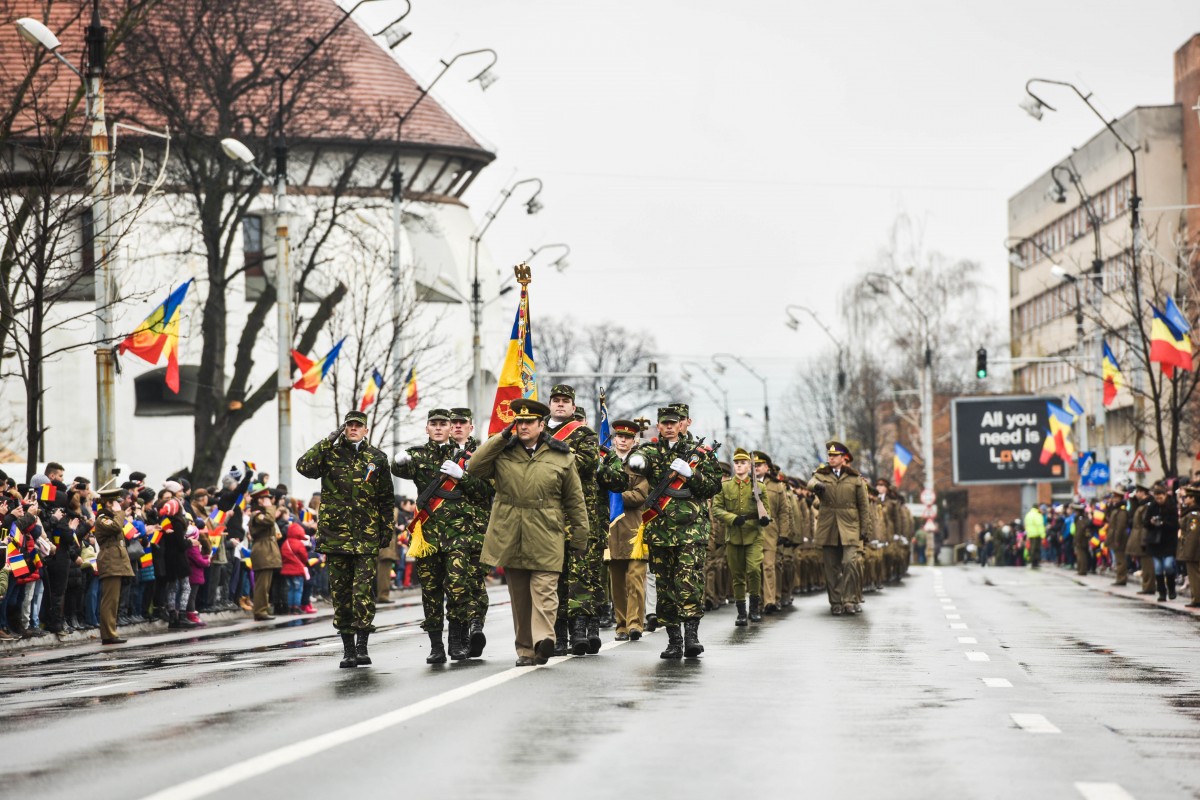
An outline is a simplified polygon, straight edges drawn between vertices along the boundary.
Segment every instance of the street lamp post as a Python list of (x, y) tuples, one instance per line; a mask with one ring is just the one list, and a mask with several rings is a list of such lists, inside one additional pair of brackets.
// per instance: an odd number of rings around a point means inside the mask
[[(1086, 389), (1085, 377), (1083, 367), (1086, 352), (1082, 296), (1078, 277), (1068, 272), (1058, 265), (1054, 265), (1050, 268), (1052, 274), (1069, 282), (1073, 287), (1075, 296), (1076, 352), (1078, 366), (1076, 372), (1076, 389), (1090, 406), (1091, 401)], [(1089, 429), (1086, 413), (1080, 429), (1079, 443), (1082, 452), (1089, 451)]]
[(86, 54), (86, 76), (58, 51), (62, 42), (43, 24), (34, 18), (21, 18), (15, 24), (19, 33), (28, 43), (45, 48), (84, 82), (89, 133), (89, 191), (93, 224), (92, 246), (95, 271), (95, 311), (97, 319), (97, 342), (95, 353), (97, 396), (97, 454), (94, 466), (97, 486), (107, 481), (116, 465), (115, 440), (115, 418), (113, 328), (112, 309), (116, 299), (115, 278), (110, 257), (111, 214), (109, 170), (111, 156), (104, 104), (104, 79), (106, 72), (106, 31), (99, 17), (99, 0), (93, 0), (91, 20), (85, 31)]
[(483, 415), (482, 386), (482, 354), (481, 331), (483, 303), (479, 273), (479, 249), (481, 240), (514, 192), (519, 186), (530, 183), (537, 183), (537, 189), (526, 202), (527, 213), (532, 215), (541, 210), (542, 206), (538, 199), (544, 183), (538, 178), (527, 178), (518, 181), (502, 191), (499, 202), (494, 209), (489, 211), (477, 231), (471, 235), (470, 240), (472, 251), (472, 274), (471, 319), (473, 332), (471, 404), (474, 414)]
[(727, 353), (716, 353), (712, 357), (719, 375), (725, 371), (725, 366), (719, 361), (724, 357), (737, 363), (762, 383), (763, 391), (763, 429), (764, 449), (769, 451), (771, 447), (769, 405), (769, 395), (767, 379), (751, 367), (744, 361), (735, 355)]
[(790, 312), (794, 309), (807, 313), (835, 345), (837, 362), (837, 400), (834, 411), (835, 423), (838, 439), (844, 443), (846, 438), (843, 414), (843, 399), (846, 386), (846, 375), (844, 365), (845, 348), (839, 339), (833, 335), (832, 331), (822, 322), (814, 311), (807, 307), (799, 305), (788, 305), (784, 310), (788, 315), (787, 326), (793, 330), (798, 330), (800, 321)]
[[(721, 401), (710, 393), (710, 398), (716, 403), (722, 407), (724, 419), (725, 442), (729, 448), (727, 452), (732, 453), (731, 444), (731, 421), (728, 391), (710, 375), (706, 367), (696, 362), (684, 361), (680, 366), (684, 369), (683, 376), (686, 381), (691, 382), (691, 376), (686, 369), (691, 368), (697, 373), (707, 378), (721, 395)], [(696, 384), (709, 393), (707, 387), (702, 384)]]
[(567, 258), (572, 249), (566, 243), (555, 243), (543, 245), (531, 250), (530, 255), (525, 259), (526, 263), (532, 263), (534, 258), (546, 249), (557, 248), (565, 249), (565, 252), (549, 265), (556, 269), (560, 273), (564, 271), (569, 265)]

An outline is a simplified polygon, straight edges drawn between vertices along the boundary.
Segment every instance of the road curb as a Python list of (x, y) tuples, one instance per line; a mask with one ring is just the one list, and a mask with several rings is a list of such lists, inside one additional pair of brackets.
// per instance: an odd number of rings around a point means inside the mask
[(1174, 605), (1169, 602), (1160, 603), (1155, 599), (1157, 595), (1139, 595), (1132, 591), (1117, 591), (1115, 587), (1094, 584), (1087, 580), (1082, 580), (1078, 575), (1071, 573), (1065, 573), (1054, 570), (1042, 571), (1042, 574), (1053, 574), (1092, 591), (1100, 592), (1110, 596), (1141, 603), (1159, 609), (1194, 618), (1200, 618), (1200, 609), (1188, 608), (1182, 604), (1178, 604), (1178, 598)]

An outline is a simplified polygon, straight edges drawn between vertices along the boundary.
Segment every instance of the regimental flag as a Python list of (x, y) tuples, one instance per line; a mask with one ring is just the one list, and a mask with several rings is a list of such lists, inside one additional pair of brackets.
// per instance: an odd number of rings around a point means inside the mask
[(57, 488), (52, 484), (44, 484), (39, 491), (39, 500), (46, 502), (55, 502), (57, 495)]
[(118, 349), (120, 354), (131, 353), (156, 366), (163, 354), (167, 356), (166, 384), (174, 393), (178, 393), (180, 387), (178, 361), (179, 320), (182, 303), (193, 280), (189, 280), (177, 288), (143, 321), (139, 327), (120, 344)]
[(913, 454), (898, 442), (894, 443), (893, 468), (893, 485), (899, 487), (913, 458)]
[(131, 540), (138, 536), (138, 531), (131, 521), (127, 521), (123, 528), (123, 533), (126, 540)]
[(1102, 350), (1103, 356), (1102, 366), (1103, 390), (1103, 405), (1108, 408), (1114, 401), (1124, 382), (1116, 357), (1107, 342), (1103, 342)]
[(415, 410), (419, 401), (419, 395), (414, 366), (410, 368), (405, 381), (404, 395), (406, 404), (410, 410)]
[(1192, 347), (1187, 325), (1172, 299), (1168, 297), (1167, 313), (1161, 312), (1151, 303), (1152, 316), (1153, 315), (1150, 334), (1150, 363), (1159, 363), (1163, 373), (1173, 376), (1176, 369), (1193, 370)]
[[(608, 447), (612, 437), (608, 411), (606, 403), (606, 397), (602, 388), (599, 399), (600, 405), (600, 419), (598, 433), (601, 447)], [(609, 527), (624, 515), (625, 509), (621, 492), (606, 491), (608, 496)]]
[(359, 410), (365, 412), (371, 405), (375, 403), (379, 390), (383, 385), (383, 378), (377, 369), (372, 369), (372, 374), (365, 388)]
[(528, 284), (522, 282), (520, 299), (511, 333), (507, 352), (498, 383), (489, 429), (489, 435), (499, 433), (514, 419), (510, 406), (512, 400), (520, 398), (537, 399), (535, 356), (529, 311)]
[(1081, 403), (1072, 395), (1068, 399), (1068, 407), (1070, 410), (1074, 421), (1085, 414), (1085, 410)]
[(291, 354), (301, 373), (300, 378), (294, 383), (293, 388), (315, 393), (321, 383), (332, 367), (338, 356), (345, 340), (343, 336), (324, 357), (317, 361), (312, 361), (294, 349)]

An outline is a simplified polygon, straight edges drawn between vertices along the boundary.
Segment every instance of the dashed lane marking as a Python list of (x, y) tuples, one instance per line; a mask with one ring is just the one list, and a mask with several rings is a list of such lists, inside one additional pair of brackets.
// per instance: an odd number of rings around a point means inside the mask
[(947, 620), (960, 620), (962, 615), (956, 614), (946, 614), (945, 616)]
[(950, 623), (948, 628), (955, 630), (967, 630), (969, 626), (965, 623), (957, 622), (959, 623)]
[(1025, 713), (1013, 713), (1009, 716), (1015, 724), (1022, 729), (1028, 732), (1033, 733), (1056, 734), (1061, 733), (1061, 730), (1054, 725), (1041, 714)]
[(957, 638), (958, 643), (963, 644), (977, 644), (978, 642), (975, 637), (970, 637), (962, 636)]
[(982, 681), (987, 688), (1012, 688), (1013, 684), (1008, 679), (1002, 678), (981, 678)]
[(1117, 783), (1081, 782), (1074, 783), (1076, 789), (1085, 800), (1134, 800), (1133, 796)]
[(965, 651), (965, 655), (969, 661), (978, 662), (985, 662), (990, 661), (990, 657), (986, 652), (980, 651)]

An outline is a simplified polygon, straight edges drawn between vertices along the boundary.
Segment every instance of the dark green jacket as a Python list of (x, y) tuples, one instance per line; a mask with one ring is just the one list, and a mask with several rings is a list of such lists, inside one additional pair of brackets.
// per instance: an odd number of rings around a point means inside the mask
[(388, 459), (380, 450), (364, 442), (357, 451), (342, 436), (333, 445), (323, 438), (297, 461), (297, 472), (306, 477), (321, 480), (321, 503), (318, 516), (319, 551), (328, 554), (375, 554), (392, 534), (394, 496), (392, 482), (388, 472)]
[[(721, 489), (713, 500), (712, 510), (714, 521), (718, 521), (725, 526), (725, 543), (742, 546), (763, 541), (763, 530), (758, 521), (757, 504), (753, 495), (753, 486), (749, 474), (743, 482), (735, 477), (723, 481)], [(734, 524), (736, 518), (743, 515), (749, 518), (740, 526)]]
[[(468, 472), (426, 523), (421, 527), (425, 540), (436, 547), (455, 545), (477, 551), (482, 548), (493, 491), (489, 484)], [(419, 495), (433, 481), (442, 482), (448, 477), (440, 472), (441, 465), (465, 449), (452, 440), (439, 444), (430, 440), (423, 445), (406, 448), (411, 460), (405, 464), (393, 463), (390, 469), (393, 475), (414, 482)], [(472, 452), (473, 439), (467, 440), (465, 452)]]
[[(722, 473), (719, 465), (712, 453), (704, 450), (691, 476), (679, 491), (682, 496), (673, 497), (665, 508), (644, 530), (646, 544), (661, 547), (679, 547), (687, 544), (708, 542), (710, 523), (706, 500), (710, 499), (720, 491)], [(694, 442), (682, 438), (673, 448), (666, 440), (644, 444), (635, 449), (627, 460), (627, 464), (638, 454), (644, 459), (644, 466), (633, 469), (647, 479), (651, 494), (669, 470), (673, 458), (685, 456), (694, 446)]]

